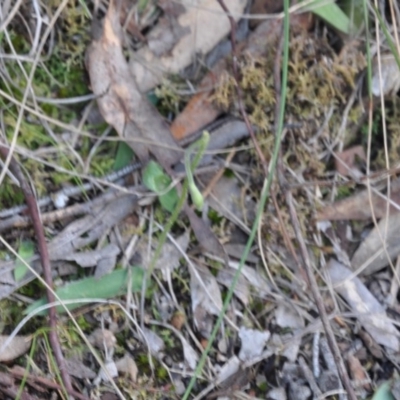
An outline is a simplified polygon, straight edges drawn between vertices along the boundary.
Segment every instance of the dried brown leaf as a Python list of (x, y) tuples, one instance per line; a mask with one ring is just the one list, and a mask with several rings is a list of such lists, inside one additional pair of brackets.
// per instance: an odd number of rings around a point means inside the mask
[(82, 361), (77, 358), (71, 358), (65, 360), (68, 373), (72, 376), (76, 377), (80, 379), (93, 379), (96, 377), (96, 373), (91, 369), (84, 365)]
[(335, 167), (338, 172), (339, 173), (344, 176), (348, 176), (353, 177), (355, 176), (359, 178), (363, 174), (359, 171), (359, 167), (357, 162), (358, 160), (365, 161), (366, 157), (364, 149), (362, 146), (354, 146), (341, 152), (335, 153)]
[(262, 331), (245, 327), (241, 327), (239, 331), (239, 336), (241, 340), (241, 348), (238, 356), (241, 361), (246, 362), (252, 362), (253, 359), (257, 359), (263, 352), (264, 346), (268, 341), (271, 335), (269, 331)]
[[(24, 354), (29, 350), (31, 343), (32, 338), (29, 336), (15, 336), (8, 345), (8, 346), (4, 348), (0, 354), (0, 362), (6, 362), (11, 361), (19, 357)], [(4, 344), (8, 340), (9, 336), (5, 335), (0, 335), (0, 349)]]
[(148, 46), (150, 50), (155, 56), (160, 57), (169, 55), (173, 48), (180, 39), (184, 36), (190, 33), (190, 29), (188, 27), (184, 27), (180, 26), (178, 21), (174, 18), (168, 17), (164, 17), (159, 20), (157, 27), (150, 32), (147, 38)]
[(395, 58), (393, 54), (389, 54), (381, 55), (380, 60), (377, 56), (374, 60), (373, 65), (373, 73), (371, 85), (371, 89), (373, 94), (378, 97), (382, 95), (384, 96), (392, 94), (396, 94), (400, 88), (400, 71)]
[[(198, 88), (200, 93), (193, 96), (185, 108), (172, 123), (171, 130), (174, 137), (179, 140), (197, 131), (217, 118), (224, 110), (212, 102), (212, 97), (214, 88), (221, 84), (230, 63), (228, 58), (219, 61), (213, 68), (203, 79)], [(282, 25), (282, 21), (278, 19), (268, 19), (258, 26), (256, 30), (244, 41), (238, 46), (238, 52), (244, 52), (249, 56), (254, 58), (263, 57), (275, 43), (278, 36), (281, 32)], [(309, 12), (304, 14), (291, 16), (291, 29), (309, 29), (311, 20)]]
[(193, 133), (199, 130), (203, 127), (212, 122), (222, 113), (222, 109), (212, 102), (211, 96), (214, 88), (220, 83), (223, 72), (227, 69), (227, 61), (223, 59), (219, 61), (209, 73), (202, 80), (198, 87), (198, 91), (190, 100), (184, 109), (175, 119), (171, 125), (171, 130), (173, 137), (177, 140), (181, 140)]
[(360, 329), (362, 330), (359, 330), (358, 334), (362, 340), (366, 347), (375, 358), (379, 359), (383, 359), (384, 355), (381, 348), (371, 336), (371, 335), (364, 330)]
[(399, 333), (391, 321), (387, 316), (384, 308), (376, 299), (359, 278), (355, 277), (352, 271), (333, 259), (328, 262), (327, 271), (335, 290), (345, 299), (366, 331), (379, 343), (387, 347), (396, 351), (400, 350)]
[[(249, 285), (247, 281), (243, 275), (240, 275), (234, 290), (235, 295), (243, 304), (247, 306), (250, 300), (250, 290)], [(224, 268), (218, 271), (217, 279), (219, 283), (223, 285), (229, 289), (232, 285), (235, 272), (230, 269)]]
[[(251, 224), (255, 217), (255, 212), (256, 206), (255, 202), (246, 196), (236, 177), (228, 177), (222, 176), (217, 183), (212, 189), (208, 201), (211, 207), (221, 215), (228, 219), (242, 229), (246, 229), (249, 222)], [(211, 174), (201, 177), (205, 187), (212, 178)]]
[(275, 317), (276, 323), (279, 327), (283, 328), (287, 328), (298, 329), (304, 328), (304, 321), (301, 317), (301, 314), (298, 312), (296, 312), (295, 306), (289, 307), (284, 304), (279, 304), (275, 311)]
[[(368, 376), (361, 363), (360, 360), (350, 353), (348, 357), (347, 356), (347, 360), (349, 367), (350, 373), (353, 381), (358, 382), (365, 382), (368, 380)], [(371, 390), (371, 387), (368, 383), (363, 385), (365, 390)]]
[(224, 248), (215, 235), (212, 231), (210, 227), (200, 218), (197, 215), (189, 206), (185, 206), (185, 211), (190, 221), (190, 224), (199, 243), (202, 248), (206, 251), (218, 256), (221, 256), (225, 258), (225, 261), (227, 261), (227, 256)]
[(239, 370), (241, 363), (240, 359), (235, 355), (234, 355), (221, 367), (216, 380), (217, 384), (220, 385), (236, 374)]
[[(182, 252), (186, 253), (190, 239), (190, 231), (184, 231), (186, 232), (174, 239), (179, 248), (173, 243), (166, 243), (163, 245), (161, 253), (156, 262), (155, 268), (161, 270), (163, 278), (166, 282), (169, 279), (172, 272), (179, 267), (182, 256)], [(137, 246), (135, 256), (135, 262), (145, 265), (149, 264), (154, 256), (154, 251), (149, 252), (148, 241), (147, 239), (142, 239)], [(153, 247), (157, 247), (157, 243), (154, 239), (152, 242)]]
[(86, 53), (86, 64), (90, 77), (93, 93), (98, 96), (97, 100), (100, 111), (104, 118), (133, 149), (142, 162), (146, 161), (150, 152), (155, 156), (159, 163), (165, 167), (169, 167), (180, 159), (181, 155), (177, 150), (177, 146), (166, 123), (156, 110), (139, 91), (136, 82), (130, 72), (122, 50), (121, 39), (121, 28), (113, 1), (111, 1), (108, 10), (103, 22), (95, 29), (94, 38)]
[(141, 27), (139, 27), (135, 18), (135, 14), (131, 9), (136, 5), (130, 0), (122, 0), (120, 3), (120, 21), (121, 25), (125, 27), (126, 31), (130, 33), (133, 37), (143, 42), (146, 42), (146, 38), (143, 35), (141, 31)]
[[(180, 38), (168, 53), (160, 57), (153, 53), (150, 48), (146, 46), (135, 53), (130, 66), (132, 73), (135, 77), (141, 92), (146, 92), (162, 82), (162, 79), (168, 74), (178, 74), (193, 62), (194, 56), (199, 53), (206, 54), (217, 45), (217, 44), (230, 30), (230, 25), (227, 17), (222, 11), (218, 3), (214, 0), (199, 0), (194, 7), (188, 6), (185, 13), (181, 13), (177, 18), (177, 24), (189, 32)], [(226, 3), (234, 18), (238, 19), (243, 12), (247, 2), (246, 0), (231, 0)], [(162, 29), (160, 34), (157, 31), (157, 35), (162, 35)], [(155, 31), (161, 30), (156, 27)]]
[(136, 364), (136, 363), (132, 357), (128, 354), (127, 353), (124, 357), (115, 362), (118, 372), (121, 372), (127, 374), (133, 382), (137, 382), (138, 368)]
[(109, 350), (110, 350), (115, 347), (117, 341), (114, 335), (111, 331), (107, 329), (97, 328), (97, 329), (93, 331), (90, 335), (88, 339), (91, 344), (96, 347), (100, 349), (104, 349), (105, 348)]
[(181, 331), (184, 324), (186, 320), (186, 316), (182, 312), (178, 311), (173, 316), (170, 323), (171, 323), (171, 325), (179, 331)]
[(252, 2), (251, 9), (251, 14), (271, 14), (279, 12), (283, 10), (283, 1), (281, 0), (255, 0)]
[(114, 261), (114, 266), (116, 257), (120, 253), (120, 249), (114, 244), (110, 244), (105, 247), (101, 249), (90, 251), (77, 252), (66, 254), (58, 259), (63, 260), (73, 261), (80, 265), (83, 268), (96, 266), (98, 263), (106, 258), (112, 258)]
[(175, 244), (169, 243), (164, 244), (161, 254), (156, 263), (156, 268), (161, 270), (165, 281), (172, 272), (172, 271), (179, 267), (180, 264), (179, 261), (182, 256), (181, 251), (186, 252), (189, 244), (190, 238), (190, 234), (187, 230), (186, 232), (177, 238), (176, 241), (180, 248), (179, 251)]
[(176, 17), (183, 14), (186, 10), (184, 6), (181, 4), (175, 1), (171, 0), (158, 0), (157, 5), (163, 10), (166, 15)]
[(362, 268), (361, 274), (365, 275), (369, 275), (381, 269), (387, 265), (400, 254), (400, 242), (399, 238), (400, 226), (400, 212), (387, 218), (382, 218), (376, 227), (374, 227), (358, 248), (354, 254), (351, 261), (352, 268), (355, 270)]
[(150, 351), (154, 356), (161, 357), (161, 353), (164, 349), (165, 348), (165, 344), (161, 337), (155, 332), (145, 327), (140, 331), (142, 331), (145, 337), (146, 338), (142, 338), (145, 345), (148, 346)]
[(190, 289), (194, 322), (203, 337), (208, 337), (211, 332), (213, 325), (212, 315), (218, 315), (222, 307), (222, 297), (216, 278), (212, 275), (208, 269), (199, 267), (198, 265), (197, 272), (190, 270)]
[(70, 224), (50, 242), (48, 246), (51, 260), (61, 260), (70, 254), (74, 253), (78, 250), (92, 243), (112, 227), (117, 224), (129, 215), (133, 211), (136, 206), (136, 196), (129, 195), (117, 199), (104, 206), (97, 208), (89, 215), (75, 221)]
[(329, 205), (318, 211), (316, 217), (319, 220), (361, 220), (370, 219), (372, 216), (371, 203), (375, 218), (379, 219), (386, 215), (388, 206), (391, 214), (399, 211), (400, 201), (400, 179), (396, 179), (391, 183), (390, 192), (390, 204), (384, 191), (382, 195), (379, 195), (372, 191), (371, 194), (366, 189), (352, 196)]

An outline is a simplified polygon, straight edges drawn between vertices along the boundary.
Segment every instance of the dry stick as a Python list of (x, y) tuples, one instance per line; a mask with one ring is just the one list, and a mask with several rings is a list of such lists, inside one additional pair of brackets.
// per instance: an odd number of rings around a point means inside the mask
[(22, 391), (14, 384), (14, 380), (10, 375), (3, 372), (0, 372), (0, 393), (2, 393), (7, 396), (15, 399), (17, 398), (21, 400), (34, 400), (34, 399), (24, 388)]
[[(53, 286), (50, 261), (43, 228), (34, 194), (31, 187), (26, 180), (22, 171), (19, 165), (7, 147), (0, 144), (0, 154), (5, 159), (10, 158), (9, 168), (18, 180), (22, 191), (24, 195), (32, 221), (38, 245), (43, 270), (44, 280), (51, 289)], [(49, 326), (50, 324), (49, 338), (54, 355), (58, 365), (65, 389), (68, 393), (73, 392), (71, 380), (66, 368), (65, 361), (62, 353), (61, 346), (57, 334), (57, 321), (56, 308), (52, 306), (49, 310)], [(56, 300), (53, 292), (46, 287), (46, 295), (49, 303), (54, 303)]]
[[(62, 387), (58, 384), (45, 377), (35, 376), (31, 374), (27, 374), (25, 369), (20, 367), (16, 368), (13, 368), (8, 371), (12, 375), (18, 378), (22, 378), (22, 379), (26, 377), (28, 385), (33, 386), (34, 384), (38, 384), (45, 387), (56, 390), (61, 391)], [(71, 391), (69, 394), (80, 400), (88, 400), (88, 397), (75, 391)]]
[[(95, 207), (103, 206), (114, 200), (118, 199), (125, 196), (138, 196), (137, 193), (133, 193), (117, 191), (109, 191), (85, 203), (80, 203), (61, 209), (56, 210), (41, 214), (41, 220), (43, 225), (53, 222), (58, 221), (74, 216), (91, 213)], [(0, 233), (11, 228), (24, 228), (30, 225), (31, 221), (28, 217), (17, 215), (3, 221), (0, 218)], [(125, 188), (129, 191), (135, 191), (139, 192), (142, 187), (137, 187), (133, 186)]]
[(218, 0), (218, 2), (228, 18), (231, 26), (230, 37), (232, 49), (232, 63), (233, 75), (236, 85), (237, 96), (239, 109), (255, 147), (257, 153), (261, 161), (264, 170), (265, 176), (268, 176), (268, 165), (257, 140), (252, 125), (249, 120), (247, 113), (244, 107), (242, 90), (240, 86), (240, 83), (237, 58), (236, 35), (237, 25), (235, 20), (226, 6), (223, 0)]
[(14, 386), (10, 386), (8, 387), (0, 387), (0, 392), (2, 392), (2, 393), (10, 398), (12, 398), (16, 399), (19, 394), (19, 400), (34, 400), (34, 398), (25, 391), (24, 390), (21, 394), (19, 391), (19, 388), (18, 388)]
[(297, 267), (304, 282), (308, 283), (308, 279), (303, 267), (300, 262), (297, 254), (294, 248), (292, 241), (289, 236), (283, 220), (282, 214), (280, 210), (275, 192), (271, 190), (271, 198), (273, 202), (276, 212), (284, 241), (285, 244), (290, 251)]
[[(284, 194), (292, 225), (298, 243), (302, 261), (308, 280), (309, 285), (315, 301), (325, 332), (329, 346), (333, 354), (340, 378), (346, 390), (350, 400), (358, 400), (353, 388), (345, 366), (337, 343), (327, 315), (324, 306), (322, 297), (319, 291), (306, 245), (302, 234), (300, 225), (296, 210), (294, 206), (292, 193), (284, 175), (283, 168), (282, 154), (280, 151), (277, 167), (277, 173), (280, 188)], [(283, 34), (277, 50), (274, 66), (274, 78), (276, 97), (275, 118), (276, 124), (279, 119), (280, 109), (281, 77), (281, 58), (283, 43)]]

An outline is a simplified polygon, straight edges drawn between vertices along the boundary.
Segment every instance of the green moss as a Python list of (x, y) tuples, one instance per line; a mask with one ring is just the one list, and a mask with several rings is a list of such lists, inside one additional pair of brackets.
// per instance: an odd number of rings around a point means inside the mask
[(22, 192), (15, 184), (11, 183), (7, 176), (1, 184), (0, 199), (0, 209), (4, 209), (9, 208), (13, 206), (20, 205), (23, 203), (24, 199)]
[[(141, 371), (141, 375), (148, 375), (148, 376), (152, 374), (152, 370), (150, 365), (148, 353), (141, 353), (143, 354), (138, 354), (135, 358), (139, 371)], [(163, 372), (158, 373), (160, 372), (157, 371), (164, 369), (154, 357), (152, 357), (152, 363), (154, 366), (157, 376), (161, 375), (162, 376), (164, 375)]]
[(176, 341), (175, 337), (169, 329), (161, 329), (158, 333), (159, 337), (160, 336), (164, 343), (166, 347), (166, 349), (173, 349), (176, 345), (175, 341)]
[(336, 201), (339, 200), (349, 197), (353, 192), (353, 189), (349, 186), (338, 186), (337, 191)]
[[(38, 280), (35, 280), (29, 283), (29, 284), (22, 287), (18, 290), (18, 293), (24, 296), (26, 296), (32, 298), (36, 298), (42, 294), (43, 292), (44, 294), (44, 289), (42, 285)], [(21, 315), (21, 310), (20, 313)]]
[(369, 123), (364, 124), (361, 128), (361, 132), (363, 136), (363, 142), (366, 144), (368, 140), (368, 136), (370, 131), (371, 133), (373, 138), (378, 136), (381, 132), (382, 126), (382, 115), (380, 111), (381, 110), (376, 110), (373, 115), (372, 126), (370, 130), (368, 124)]
[(175, 86), (182, 82), (171, 80), (173, 81), (164, 80), (160, 86), (155, 89), (152, 99), (153, 104), (157, 103), (157, 108), (160, 113), (166, 117), (172, 111), (176, 116), (182, 110), (184, 102), (182, 96), (176, 91)]
[(0, 333), (11, 333), (5, 330), (15, 326), (17, 321), (21, 320), (21, 305), (16, 302), (6, 299), (0, 300)]
[(213, 209), (210, 208), (208, 211), (208, 217), (213, 224), (218, 224), (222, 221), (223, 217), (219, 215), (219, 213)]

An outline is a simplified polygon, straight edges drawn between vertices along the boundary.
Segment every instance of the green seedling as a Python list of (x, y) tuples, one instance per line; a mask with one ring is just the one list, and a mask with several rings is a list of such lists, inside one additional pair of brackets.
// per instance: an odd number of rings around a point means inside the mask
[[(202, 210), (204, 203), (204, 199), (200, 191), (195, 184), (193, 176), (193, 172), (197, 166), (201, 159), (208, 145), (210, 139), (210, 135), (207, 131), (203, 131), (201, 138), (189, 146), (185, 153), (185, 168), (187, 176), (188, 184), (188, 189), (190, 193), (191, 198), (194, 204), (198, 210)], [(195, 150), (197, 153), (191, 163), (191, 155)]]

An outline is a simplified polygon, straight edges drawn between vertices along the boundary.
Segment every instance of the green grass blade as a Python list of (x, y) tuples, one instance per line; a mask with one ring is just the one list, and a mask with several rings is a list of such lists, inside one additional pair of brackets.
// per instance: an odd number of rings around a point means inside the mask
[[(108, 299), (122, 294), (126, 292), (127, 286), (129, 279), (129, 269), (120, 269), (112, 272), (98, 279), (93, 277), (89, 277), (81, 280), (69, 283), (64, 286), (57, 289), (56, 293), (61, 300), (77, 300), (76, 304), (67, 305), (66, 307), (71, 310), (80, 306), (79, 299), (98, 298), (103, 298)], [(142, 268), (138, 267), (131, 267), (131, 277), (132, 281), (131, 290), (138, 293), (141, 290), (144, 273)], [(46, 299), (42, 298), (29, 306), (24, 312), (25, 315), (34, 311), (39, 307), (47, 303)], [(61, 306), (57, 306), (57, 312), (61, 313), (65, 312), (65, 308)], [(45, 312), (38, 315), (45, 315)]]
[(380, 27), (381, 27), (385, 37), (388, 43), (389, 48), (394, 57), (399, 68), (400, 70), (400, 57), (395, 44), (392, 39), (391, 35), (388, 28), (385, 23), (378, 9), (372, 3), (372, 6), (376, 14), (377, 19), (378, 17)]
[(339, 6), (333, 2), (329, 3), (325, 0), (313, 0), (306, 8), (324, 20), (332, 26), (337, 29), (347, 34), (351, 33), (352, 24), (349, 18)]

